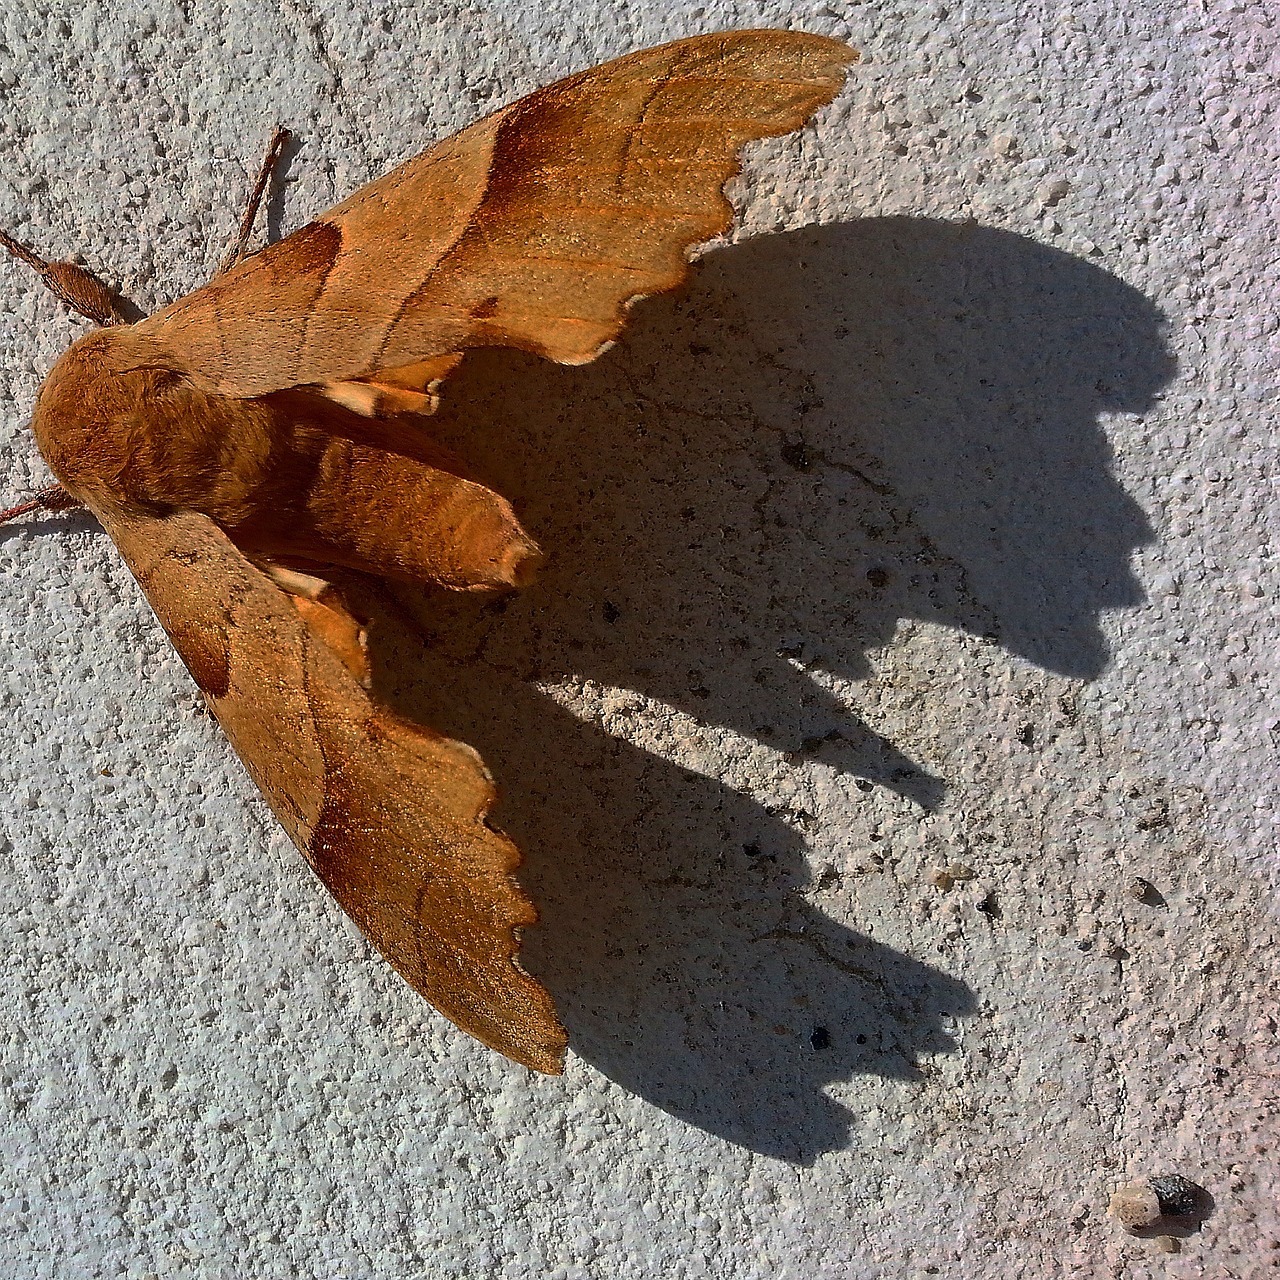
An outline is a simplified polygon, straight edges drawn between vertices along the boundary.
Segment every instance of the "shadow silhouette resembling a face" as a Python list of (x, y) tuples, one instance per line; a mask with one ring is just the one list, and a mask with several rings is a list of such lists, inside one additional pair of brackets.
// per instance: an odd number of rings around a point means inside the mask
[(1098, 416), (1109, 411), (1145, 412), (1174, 371), (1157, 310), (1140, 294), (1098, 267), (1008, 232), (905, 218), (802, 231), (795, 236), (755, 242), (751, 274), (762, 294), (805, 320), (787, 335), (777, 326), (780, 349), (823, 353), (806, 365), (821, 403), (811, 413), (811, 433), (838, 457), (853, 447), (885, 489), (880, 502), (860, 494), (859, 512), (878, 548), (877, 592), (867, 608), (872, 635), (884, 632), (886, 616), (941, 622), (997, 639), (1007, 649), (1059, 675), (1088, 679), (1099, 675), (1108, 657), (1098, 622), (1101, 610), (1138, 604), (1143, 597), (1129, 565), (1132, 550), (1152, 537), (1145, 515), (1112, 476), (1110, 449)]
[[(931, 808), (945, 784), (865, 725), (807, 672), (817, 667), (851, 680), (867, 675), (866, 650), (889, 641), (900, 619), (928, 619), (987, 637), (1057, 674), (1092, 678), (1107, 662), (1099, 613), (1141, 601), (1128, 558), (1151, 534), (1142, 512), (1114, 479), (1100, 413), (1145, 410), (1173, 371), (1153, 306), (1102, 269), (1006, 232), (900, 217), (808, 229), (710, 253), (683, 294), (641, 304), (624, 341), (595, 364), (571, 371), (511, 352), (474, 352), (448, 386), (434, 429), (512, 503), (550, 558), (530, 590), (497, 603), (439, 594), (407, 600), (426, 648), (406, 629), (379, 644), (381, 690), (412, 716), (478, 747), (504, 788), (497, 821), (528, 854), (522, 878), (542, 907), (543, 926), (526, 934), (523, 956), (554, 992), (577, 1052), (656, 1105), (751, 1149), (805, 1163), (847, 1142), (851, 1116), (821, 1089), (861, 1073), (911, 1079), (917, 1055), (948, 1050), (950, 1021), (973, 1009), (973, 994), (959, 981), (827, 918), (798, 894), (810, 882), (804, 847), (824, 816), (751, 799), (751, 742), (821, 760)], [(681, 721), (663, 723), (635, 694), (665, 703), (704, 725), (697, 768), (668, 761)], [(537, 682), (579, 682), (599, 718), (576, 718), (538, 690)]]

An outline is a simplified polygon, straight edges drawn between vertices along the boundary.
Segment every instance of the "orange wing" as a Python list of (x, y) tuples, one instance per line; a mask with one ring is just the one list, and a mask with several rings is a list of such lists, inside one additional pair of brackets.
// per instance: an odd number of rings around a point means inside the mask
[(405, 979), (460, 1028), (515, 1060), (546, 1073), (559, 1073), (566, 1041), (548, 992), (516, 963), (519, 929), (536, 921), (536, 910), (512, 876), (521, 858), (514, 844), (483, 821), (496, 793), (489, 775), (473, 749), (398, 718), (372, 701), (357, 677), (361, 657), (350, 618), (330, 602), (288, 595), (245, 559), (211, 520), (190, 510), (159, 519), (96, 510), (258, 787), (293, 840), (344, 909)]
[(513, 346), (571, 365), (591, 361), (619, 334), (631, 301), (678, 285), (688, 271), (688, 250), (729, 228), (733, 212), (722, 191), (746, 142), (795, 130), (839, 91), (855, 52), (842, 43), (815, 35), (757, 29), (697, 37), (642, 51), (552, 84), (465, 129), (366, 186), (307, 226), (137, 326), (169, 352), (175, 367), (224, 394), (246, 398), (298, 385), (322, 385), (348, 406), (372, 413), (375, 395), (360, 388), (361, 380), (412, 393), (399, 407), (431, 408), (411, 395), (431, 391), (467, 348)]

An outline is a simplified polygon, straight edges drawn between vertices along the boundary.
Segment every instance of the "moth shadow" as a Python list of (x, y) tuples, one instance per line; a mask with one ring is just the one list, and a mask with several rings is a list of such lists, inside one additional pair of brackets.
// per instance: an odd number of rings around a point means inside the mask
[(83, 509), (71, 509), (0, 526), (0, 542), (17, 537), (36, 538), (46, 534), (65, 534), (71, 532), (99, 532), (101, 527), (93, 516)]
[(288, 184), (293, 180), (290, 175), (295, 161), (304, 147), (304, 142), (295, 134), (291, 133), (280, 150), (279, 158), (272, 169), (264, 195), (263, 205), (267, 244), (280, 240), (285, 233), (286, 200)]
[[(975, 1010), (964, 982), (830, 918), (817, 903), (874, 901), (893, 873), (854, 801), (878, 787), (903, 814), (940, 804), (945, 788), (936, 765), (878, 733), (856, 713), (857, 685), (872, 671), (866, 654), (918, 620), (979, 635), (1050, 671), (1089, 680), (1106, 666), (1100, 611), (1141, 602), (1129, 557), (1152, 533), (1143, 512), (1116, 480), (1100, 414), (1147, 411), (1174, 370), (1157, 310), (1137, 292), (1096, 266), (1003, 231), (898, 217), (813, 228), (713, 251), (681, 294), (638, 306), (626, 339), (595, 364), (570, 370), (512, 352), (473, 352), (450, 384), (432, 429), (510, 499), (551, 558), (532, 589), (504, 600), (402, 593), (402, 622), (384, 625), (377, 649), (377, 687), (406, 713), (477, 746), (504, 788), (496, 820), (527, 853), (522, 879), (542, 906), (543, 926), (527, 933), (522, 955), (555, 994), (575, 1050), (615, 1081), (679, 1117), (756, 1151), (804, 1164), (847, 1144), (855, 1116), (823, 1090), (862, 1074), (911, 1081), (922, 1056), (954, 1051), (955, 1020)], [(827, 811), (793, 798), (798, 769), (831, 778), (847, 802)], [(900, 918), (892, 932), (919, 953), (932, 945)], [(545, 690), (572, 691), (576, 716)]]
[[(455, 646), (474, 602), (397, 591), (398, 608), (374, 614), (375, 690), (400, 712), (476, 746), (501, 782), (501, 799), (491, 819), (527, 853), (520, 877), (541, 909), (540, 926), (525, 933), (520, 958), (552, 991), (576, 1052), (618, 1083), (684, 1120), (762, 1153), (804, 1164), (848, 1141), (848, 1114), (820, 1092), (828, 1082), (864, 1072), (905, 1080), (919, 1078), (918, 1055), (951, 1051), (954, 1020), (973, 1010), (972, 995), (962, 982), (840, 925), (806, 900), (803, 890), (815, 888), (806, 863), (801, 811), (775, 811), (710, 775), (678, 765), (564, 709), (535, 687), (535, 670), (479, 647), (466, 653)], [(826, 869), (820, 883), (828, 889), (843, 880), (848, 870)]]

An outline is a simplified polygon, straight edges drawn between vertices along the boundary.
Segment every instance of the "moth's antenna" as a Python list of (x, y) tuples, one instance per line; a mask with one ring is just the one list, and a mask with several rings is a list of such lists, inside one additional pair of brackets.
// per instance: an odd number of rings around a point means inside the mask
[(0, 524), (4, 524), (18, 517), (37, 510), (55, 512), (73, 509), (84, 505), (59, 485), (55, 484), (37, 492), (34, 498), (16, 506), (0, 511)]
[(0, 244), (11, 254), (36, 270), (45, 284), (63, 303), (100, 326), (128, 323), (110, 290), (96, 276), (77, 264), (69, 261), (47, 262), (29, 248), (0, 230)]
[(277, 126), (268, 145), (267, 151), (252, 188), (242, 217), (235, 242), (220, 266), (218, 274), (231, 270), (243, 257), (265, 191), (291, 137), (290, 131), (282, 126)]

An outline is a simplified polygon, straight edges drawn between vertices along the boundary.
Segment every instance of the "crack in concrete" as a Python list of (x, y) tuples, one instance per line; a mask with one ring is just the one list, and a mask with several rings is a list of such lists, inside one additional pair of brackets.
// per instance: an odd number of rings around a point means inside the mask
[[(326, 36), (323, 16), (315, 12), (309, 0), (285, 0), (284, 6), (311, 37), (313, 55), (330, 77), (331, 85), (330, 97), (347, 118), (353, 142), (368, 172), (373, 166), (373, 158), (359, 123), (359, 116), (348, 93), (338, 60), (331, 51)], [(370, 179), (378, 175), (369, 172)]]
[(776, 928), (754, 938), (754, 942), (770, 939), (779, 939), (797, 942), (811, 949), (828, 963), (842, 972), (866, 982), (882, 991), (886, 990), (883, 978), (861, 967), (840, 959), (836, 956), (818, 939), (802, 931), (783, 928)]

